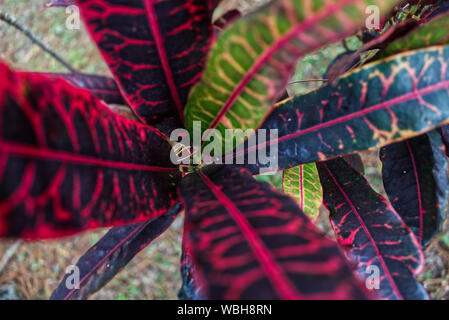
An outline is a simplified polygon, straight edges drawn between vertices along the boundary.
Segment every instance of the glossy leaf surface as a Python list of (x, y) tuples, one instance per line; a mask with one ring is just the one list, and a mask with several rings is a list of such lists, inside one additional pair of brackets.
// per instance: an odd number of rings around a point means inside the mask
[(366, 295), (358, 282), (353, 277), (352, 272), (336, 244), (317, 231), (312, 223), (301, 211), (293, 199), (276, 191), (268, 184), (256, 181), (248, 171), (228, 165), (206, 166), (201, 171), (187, 175), (182, 181), (180, 187), (180, 194), (186, 210), (186, 218), (185, 233), (196, 269), (196, 277), (204, 286), (205, 296), (214, 299), (364, 299)]
[(414, 232), (419, 242), (423, 247), (427, 246), (437, 232), (444, 218), (447, 207), (449, 187), (447, 173), (447, 161), (443, 144), (440, 135), (435, 131), (431, 131), (426, 134), (410, 139), (383, 147), (380, 151), (380, 158), (383, 164), (382, 171), (383, 184), (392, 205), (404, 221)]
[(181, 300), (197, 300), (204, 299), (202, 288), (200, 284), (195, 277), (195, 267), (192, 260), (192, 255), (186, 247), (185, 241), (183, 241), (183, 247), (180, 265), (181, 277), (182, 281), (182, 285), (178, 293), (178, 298)]
[[(300, 164), (333, 158), (337, 156), (382, 146), (417, 135), (449, 122), (449, 45), (409, 52), (388, 58), (385, 60), (369, 64), (340, 78), (335, 86), (325, 85), (304, 95), (300, 95), (279, 104), (264, 122), (260, 129), (277, 129), (278, 140), (272, 139), (247, 147), (241, 152), (235, 152), (226, 156), (227, 160), (244, 153), (246, 157), (249, 153), (266, 148), (268, 154), (272, 144), (277, 141), (278, 145), (278, 153), (277, 164), (279, 169), (286, 169)], [(247, 168), (256, 173), (262, 168), (273, 167), (272, 163), (263, 164), (259, 161), (255, 164), (247, 164)]]
[(445, 152), (448, 157), (449, 155), (449, 125), (444, 125), (437, 129), (438, 133), (439, 132), (443, 142), (445, 146)]
[(414, 50), (435, 45), (449, 44), (449, 36), (447, 30), (449, 30), (449, 14), (444, 14), (424, 23), (407, 36), (395, 41), (373, 58), (377, 60), (393, 55), (410, 50)]
[(70, 86), (67, 82), (31, 73), (15, 73), (5, 65), (0, 64), (0, 168), (0, 236), (34, 238), (58, 237), (94, 227), (118, 225), (146, 220), (164, 214), (177, 198), (175, 186), (178, 178), (177, 169), (171, 163), (169, 157), (170, 145), (151, 128), (114, 114), (106, 105), (86, 91)]
[(129, 263), (136, 255), (169, 227), (176, 217), (181, 208), (180, 202), (171, 208), (163, 215), (150, 221), (113, 228), (78, 260), (76, 267), (78, 267), (80, 279), (79, 284), (79, 288), (68, 288), (67, 284), (72, 284), (70, 277), (74, 277), (72, 271), (66, 275), (51, 296), (51, 300), (73, 300), (86, 299), (92, 294), (100, 289)]
[(65, 80), (75, 87), (86, 89), (92, 94), (102, 100), (109, 104), (116, 104), (127, 105), (127, 103), (123, 97), (114, 79), (108, 77), (96, 75), (86, 74), (80, 74), (66, 73), (62, 74), (48, 73), (43, 73), (43, 75), (54, 78), (61, 78)]
[[(427, 294), (423, 287), (414, 277), (423, 268), (424, 258), (419, 244), (413, 233), (405, 224), (393, 208), (383, 197), (372, 190), (367, 181), (341, 158), (319, 163), (317, 165), (323, 187), (324, 200), (325, 206), (329, 209), (331, 222), (339, 243), (347, 253), (350, 259), (357, 265), (359, 276), (363, 279), (374, 274), (376, 275), (366, 281), (374, 288), (378, 286), (377, 292), (383, 299), (427, 299)], [(378, 274), (380, 280), (376, 285), (375, 278)]]
[(223, 134), (226, 128), (254, 129), (258, 127), (281, 95), (294, 71), (299, 58), (327, 44), (335, 42), (352, 34), (364, 25), (366, 16), (364, 12), (367, 5), (376, 3), (381, 13), (390, 9), (395, 1), (335, 0), (316, 1), (312, 0), (277, 0), (238, 20), (224, 30), (213, 46), (202, 79), (191, 92), (185, 112), (186, 118), (186, 128), (193, 132), (193, 120), (201, 121), (203, 131), (209, 128), (218, 128)]
[(88, 28), (93, 39), (98, 45), (105, 60), (123, 91), (130, 105), (143, 121), (158, 128), (167, 134), (175, 128), (182, 128), (183, 111), (190, 88), (201, 76), (209, 46), (213, 38), (213, 29), (211, 23), (211, 16), (215, 0), (142, 0), (124, 1), (102, 0), (78, 0), (83, 19)]
[(319, 216), (319, 208), (322, 202), (322, 189), (315, 163), (310, 163), (302, 165), (283, 171), (283, 192), (294, 198), (297, 202), (301, 210), (314, 222)]

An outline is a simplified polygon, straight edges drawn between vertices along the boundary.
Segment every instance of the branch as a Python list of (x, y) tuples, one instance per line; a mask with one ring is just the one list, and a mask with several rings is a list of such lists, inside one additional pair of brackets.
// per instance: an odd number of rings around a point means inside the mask
[(1, 274), (5, 266), (6, 266), (10, 259), (14, 254), (17, 250), (22, 242), (21, 240), (16, 240), (7, 250), (0, 261), (0, 274)]
[(38, 38), (32, 31), (25, 27), (20, 24), (16, 19), (5, 12), (0, 11), (0, 20), (1, 20), (12, 26), (21, 32), (26, 36), (34, 43), (40, 47), (43, 50), (51, 55), (55, 59), (63, 65), (69, 70), (74, 73), (79, 72), (67, 62), (50, 48), (44, 43), (40, 40)]

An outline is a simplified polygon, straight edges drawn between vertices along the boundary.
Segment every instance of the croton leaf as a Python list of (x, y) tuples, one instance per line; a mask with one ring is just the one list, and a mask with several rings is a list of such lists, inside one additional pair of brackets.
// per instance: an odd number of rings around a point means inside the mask
[(315, 163), (309, 163), (288, 169), (283, 172), (283, 179), (282, 183), (284, 192), (288, 195), (293, 197), (298, 203), (301, 210), (314, 221), (319, 217), (319, 208), (322, 202), (322, 189)]
[(373, 60), (377, 60), (406, 51), (419, 49), (436, 45), (449, 44), (449, 36), (447, 30), (449, 30), (449, 14), (442, 14), (427, 22), (422, 24), (416, 29), (408, 35), (392, 43), (376, 55)]
[(357, 265), (359, 276), (365, 278), (370, 275), (379, 276), (378, 281), (369, 282), (383, 299), (428, 299), (427, 294), (423, 287), (414, 277), (423, 268), (424, 258), (420, 246), (412, 231), (408, 228), (400, 217), (383, 197), (372, 190), (367, 181), (341, 158), (319, 163), (317, 165), (323, 187), (324, 200), (325, 206), (330, 210), (330, 220), (338, 241), (346, 251), (350, 259)]
[(376, 49), (382, 49), (388, 46), (389, 44), (406, 35), (419, 26), (419, 23), (413, 19), (408, 19), (396, 25), (392, 26), (384, 32), (370, 41), (364, 43), (362, 47), (344, 56), (340, 59), (330, 68), (328, 68), (326, 77), (330, 83), (334, 83), (337, 78), (347, 71), (360, 60), (360, 55), (365, 52)]
[(113, 78), (97, 75), (86, 74), (78, 73), (41, 73), (49, 77), (55, 78), (59, 77), (69, 82), (72, 86), (89, 90), (90, 93), (104, 101), (111, 104), (116, 104), (127, 105), (127, 103), (123, 97), (114, 79)]
[(186, 210), (185, 232), (196, 270), (195, 277), (203, 286), (206, 297), (214, 299), (361, 299), (366, 298), (366, 293), (353, 276), (352, 271), (335, 243), (316, 230), (313, 224), (301, 211), (293, 199), (277, 191), (267, 183), (256, 181), (247, 170), (230, 165), (211, 165), (188, 175), (181, 181), (180, 194)]
[(334, 84), (334, 80), (338, 78), (342, 74), (350, 70), (357, 65), (360, 61), (360, 55), (355, 56), (353, 54), (357, 52), (353, 50), (348, 50), (336, 56), (332, 62), (328, 66), (325, 73), (323, 75), (323, 79), (331, 79), (330, 82)]
[(50, 0), (44, 5), (47, 7), (65, 7), (76, 4), (75, 3), (75, 0)]
[(219, 33), (225, 28), (229, 25), (235, 20), (241, 17), (242, 13), (237, 9), (232, 9), (221, 15), (221, 16), (214, 20), (214, 25), (216, 33)]
[(34, 238), (58, 237), (90, 228), (143, 221), (163, 214), (176, 200), (176, 182), (179, 175), (169, 158), (170, 145), (152, 128), (124, 118), (111, 112), (102, 102), (85, 90), (73, 87), (65, 81), (31, 73), (15, 73), (4, 64), (0, 64), (0, 158), (0, 236)]
[(449, 157), (449, 125), (444, 125), (437, 129), (441, 136), (443, 142), (445, 146), (445, 152), (448, 157)]
[(213, 38), (213, 29), (211, 23), (212, 10), (216, 0), (144, 0), (124, 1), (102, 0), (78, 0), (81, 13), (91, 35), (99, 48), (129, 103), (142, 120), (166, 133), (176, 128), (182, 127), (183, 111), (190, 88), (201, 77), (207, 52)]
[(51, 296), (51, 300), (63, 300), (86, 299), (102, 287), (130, 262), (133, 257), (135, 256), (168, 228), (175, 219), (181, 208), (181, 204), (178, 202), (163, 215), (152, 220), (135, 224), (112, 228), (109, 232), (92, 247), (79, 259), (76, 265), (79, 271), (79, 288), (74, 287), (71, 281), (72, 271), (66, 275)]
[(183, 241), (183, 246), (180, 267), (182, 281), (182, 285), (178, 293), (178, 298), (181, 300), (199, 300), (203, 299), (202, 289), (199, 283), (194, 276), (195, 272), (190, 251), (187, 247), (187, 241)]
[(223, 133), (228, 128), (252, 129), (258, 127), (277, 99), (283, 92), (295, 68), (299, 58), (327, 44), (338, 41), (353, 33), (365, 23), (365, 10), (367, 5), (376, 4), (382, 13), (391, 8), (396, 1), (391, 0), (381, 1), (359, 0), (328, 0), (324, 1), (306, 0), (278, 0), (249, 15), (237, 20), (222, 33), (213, 46), (201, 81), (192, 89), (185, 112), (186, 118), (186, 128), (193, 132), (193, 120), (201, 121), (202, 129), (217, 128)]
[(447, 206), (449, 186), (447, 172), (447, 161), (442, 141), (440, 135), (434, 130), (420, 136), (383, 147), (380, 151), (380, 158), (383, 164), (382, 171), (383, 184), (391, 203), (396, 211), (415, 234), (419, 242), (423, 247), (427, 246), (437, 232), (444, 218)]
[(449, 2), (445, 0), (437, 0), (433, 2), (440, 2), (438, 3), (437, 3), (432, 6), (432, 10), (427, 14), (423, 18), (427, 21), (432, 19), (440, 15), (447, 13), (449, 10)]
[[(268, 139), (263, 143), (259, 141), (257, 145), (245, 146), (242, 151), (235, 151), (223, 157), (227, 161), (231, 158), (266, 148), (268, 154), (272, 144), (277, 141), (278, 154), (277, 163), (279, 169), (285, 169), (305, 163), (329, 159), (337, 156), (382, 146), (417, 135), (449, 122), (449, 46), (438, 46), (430, 48), (404, 53), (365, 66), (341, 77), (335, 86), (325, 85), (308, 93), (300, 95), (279, 104), (264, 122), (260, 129), (277, 129), (278, 139)], [(272, 162), (262, 163), (258, 158), (256, 164), (246, 164), (247, 168), (256, 173), (262, 168), (274, 167)]]
[(362, 174), (365, 174), (365, 170), (362, 158), (361, 157), (359, 154), (348, 154), (350, 155), (343, 156), (343, 159), (357, 171)]

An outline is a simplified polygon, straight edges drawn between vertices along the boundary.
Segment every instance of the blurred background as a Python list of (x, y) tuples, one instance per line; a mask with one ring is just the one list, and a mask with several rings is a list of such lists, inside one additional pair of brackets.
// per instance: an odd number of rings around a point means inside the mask
[[(72, 237), (51, 241), (28, 242), (0, 240), (0, 299), (48, 299), (54, 289), (62, 278), (68, 265), (75, 264), (80, 256), (100, 239), (107, 230), (95, 230)], [(91, 299), (176, 299), (181, 283), (179, 267), (183, 218), (182, 213), (169, 229), (134, 258), (125, 269), (121, 272), (102, 289), (91, 297)], [(19, 23), (29, 29), (41, 40), (78, 70), (83, 72), (110, 75), (108, 70), (83, 26), (78, 30), (68, 30), (65, 25), (67, 15), (62, 8), (44, 8), (45, 0), (0, 0), (0, 11), (5, 12), (16, 18)], [(5, 61), (13, 67), (30, 71), (68, 72), (63, 66), (14, 28), (0, 20), (0, 59)], [(449, 225), (447, 221), (442, 232), (438, 235), (426, 251), (426, 268), (419, 277), (433, 299), (449, 299)], [(297, 71), (292, 80), (320, 79), (330, 62), (340, 53), (344, 51), (343, 44), (335, 44), (307, 56), (299, 62)], [(375, 190), (385, 196), (381, 179), (381, 168), (377, 151), (361, 153), (365, 168), (365, 175)], [(262, 4), (267, 0), (223, 0), (221, 7), (217, 11), (217, 15), (237, 6), (244, 14)], [(319, 85), (319, 81), (318, 82), (293, 83), (288, 87), (289, 94), (298, 94)], [(328, 211), (322, 206), (318, 226), (332, 238), (328, 221)], [(280, 175), (258, 177), (273, 184), (279, 184)], [(354, 49), (360, 44), (355, 37), (346, 42), (349, 48)]]

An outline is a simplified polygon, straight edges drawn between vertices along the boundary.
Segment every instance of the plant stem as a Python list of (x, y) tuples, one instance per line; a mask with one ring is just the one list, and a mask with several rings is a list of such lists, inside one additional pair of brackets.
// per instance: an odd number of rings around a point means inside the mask
[(51, 55), (55, 59), (63, 65), (69, 70), (74, 73), (77, 73), (78, 71), (66, 61), (40, 40), (38, 38), (32, 31), (27, 28), (23, 26), (13, 17), (7, 13), (0, 11), (0, 19), (11, 26), (12, 26), (21, 32), (26, 36), (34, 43), (40, 47), (43, 50)]

